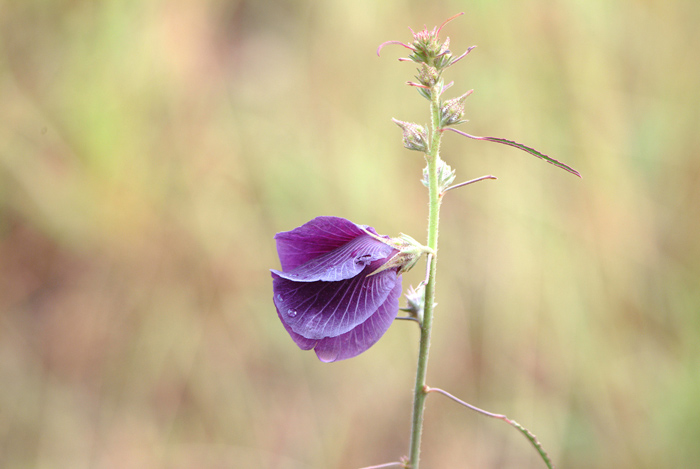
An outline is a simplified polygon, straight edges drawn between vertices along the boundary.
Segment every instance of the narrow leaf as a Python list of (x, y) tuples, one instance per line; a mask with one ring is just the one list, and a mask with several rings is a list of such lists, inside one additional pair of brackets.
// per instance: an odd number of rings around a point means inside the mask
[(520, 149), (529, 153), (579, 177), (581, 177), (580, 173), (571, 167), (532, 148), (516, 142), (502, 138), (474, 136), (450, 127), (448, 127), (442, 130), (450, 130), (469, 138), (499, 143), (511, 146)]

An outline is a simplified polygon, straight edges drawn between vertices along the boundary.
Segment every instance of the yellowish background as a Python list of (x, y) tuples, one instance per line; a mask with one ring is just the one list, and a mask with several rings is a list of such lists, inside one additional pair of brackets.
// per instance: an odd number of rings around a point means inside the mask
[[(476, 43), (479, 47), (446, 74), (457, 83), (447, 97), (475, 88), (467, 103), (467, 132), (516, 139), (580, 169), (582, 180), (512, 148), (446, 135), (442, 154), (464, 180), (490, 173), (500, 178), (448, 194), (443, 207), (438, 297), (429, 382), (491, 411), (505, 413), (534, 431), (561, 468), (623, 468), (696, 467), (700, 452), (700, 3), (694, 0), (558, 1), (167, 1), (5, 1), (0, 4), (0, 466), (4, 468), (350, 468), (396, 460), (407, 451), (417, 331), (413, 323), (396, 323), (376, 346), (356, 359), (328, 365), (297, 349), (275, 317), (268, 269), (278, 267), (272, 236), (319, 215), (340, 215), (394, 237), (401, 231), (423, 240), (427, 210), (420, 154), (404, 150), (390, 117), (425, 123), (428, 103), (403, 83), (414, 76), (414, 65), (395, 61), (408, 52), (395, 45), (376, 58), (375, 47), (385, 40), (411, 40), (407, 27), (435, 26), (459, 10), (468, 13), (445, 28), (456, 54)], [(442, 397), (429, 397), (421, 468), (541, 468), (542, 463), (523, 437), (507, 425), (464, 410)], [(422, 279), (422, 267), (406, 275), (405, 286)]]

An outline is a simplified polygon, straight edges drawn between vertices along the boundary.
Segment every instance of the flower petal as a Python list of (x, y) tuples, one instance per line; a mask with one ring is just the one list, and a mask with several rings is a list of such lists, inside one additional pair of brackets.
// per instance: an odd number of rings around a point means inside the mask
[[(275, 306), (280, 313), (280, 319), (296, 333), (308, 339), (320, 339), (337, 336), (345, 333), (367, 320), (385, 301), (397, 282), (397, 273), (394, 268), (371, 276), (361, 274), (351, 279), (335, 282), (297, 282), (286, 279), (272, 271)], [(373, 272), (373, 265), (366, 267), (365, 272)]]
[(367, 350), (381, 338), (391, 325), (398, 314), (399, 298), (402, 292), (401, 276), (383, 304), (363, 323), (346, 333), (337, 336), (319, 340), (314, 348), (319, 360), (326, 362), (330, 362), (352, 358)]
[(323, 216), (315, 218), (301, 226), (287, 232), (281, 232), (275, 235), (278, 253), (283, 271), (289, 271), (309, 261), (314, 258), (331, 251), (347, 243), (358, 236), (366, 235), (365, 228), (374, 234), (377, 234), (373, 229), (361, 226), (340, 217)]
[(309, 350), (315, 347), (318, 342), (318, 339), (308, 339), (296, 333), (286, 324), (280, 311), (276, 306), (278, 315), (284, 327), (298, 347), (303, 350)]
[(348, 279), (357, 275), (371, 262), (389, 257), (398, 252), (390, 246), (368, 235), (364, 234), (353, 239), (347, 243), (331, 251), (314, 258), (303, 264), (291, 270), (283, 272), (275, 270), (270, 270), (282, 278), (294, 281), (303, 282), (326, 281), (338, 281)]

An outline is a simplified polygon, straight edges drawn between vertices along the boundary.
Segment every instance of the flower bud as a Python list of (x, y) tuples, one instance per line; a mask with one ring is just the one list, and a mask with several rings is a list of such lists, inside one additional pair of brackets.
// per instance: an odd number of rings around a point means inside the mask
[(403, 131), (403, 144), (406, 149), (424, 152), (428, 152), (428, 142), (427, 131), (423, 126), (416, 124), (392, 119), (392, 121), (398, 125)]
[(435, 85), (439, 79), (440, 75), (439, 71), (434, 67), (423, 63), (418, 77), (417, 77), (422, 85), (429, 87), (431, 87)]
[(474, 91), (470, 89), (470, 91), (459, 97), (448, 100), (444, 102), (440, 110), (440, 127), (445, 127), (450, 125), (454, 125), (462, 123), (467, 121), (461, 119), (464, 115), (464, 109), (466, 98)]

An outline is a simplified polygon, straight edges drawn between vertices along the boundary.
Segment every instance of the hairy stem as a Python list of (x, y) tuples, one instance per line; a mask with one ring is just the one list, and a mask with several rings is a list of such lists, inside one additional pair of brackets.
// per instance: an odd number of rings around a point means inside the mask
[(427, 395), (426, 377), (435, 299), (435, 292), (438, 238), (439, 211), (441, 200), (438, 184), (438, 167), (440, 142), (442, 134), (439, 130), (440, 94), (440, 86), (433, 86), (431, 90), (431, 145), (426, 157), (428, 168), (429, 194), (428, 247), (433, 250), (433, 255), (429, 257), (429, 273), (425, 293), (424, 315), (421, 326), (420, 341), (414, 395), (411, 437), (408, 466), (412, 469), (419, 469), (420, 445), (424, 415), (425, 399)]

